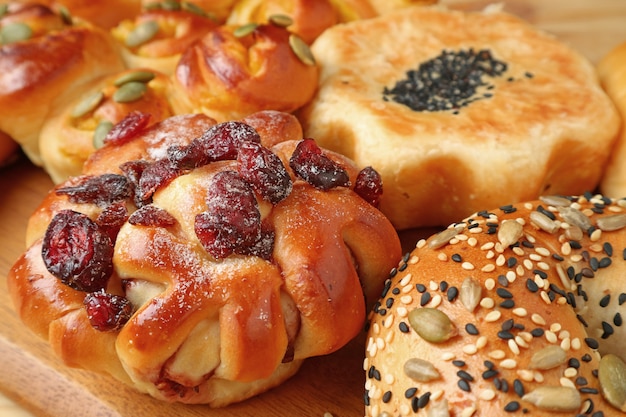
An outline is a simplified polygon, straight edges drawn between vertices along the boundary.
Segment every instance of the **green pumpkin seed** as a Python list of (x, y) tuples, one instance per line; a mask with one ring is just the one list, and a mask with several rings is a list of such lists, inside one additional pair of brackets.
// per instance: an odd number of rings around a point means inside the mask
[(6, 15), (8, 11), (8, 4), (4, 3), (6, 4), (0, 4), (0, 18), (4, 17), (4, 15)]
[(104, 98), (104, 94), (101, 90), (91, 94), (82, 99), (74, 108), (71, 114), (75, 118), (79, 118), (91, 112), (101, 103)]
[(146, 21), (139, 25), (132, 31), (128, 35), (126, 39), (125, 43), (127, 47), (132, 48), (137, 47), (149, 41), (155, 37), (159, 30), (159, 24), (155, 21)]
[(0, 43), (5, 44), (9, 44), (13, 43), (27, 40), (31, 38), (33, 34), (31, 28), (27, 25), (23, 23), (19, 22), (14, 22), (6, 25), (0, 29)]
[(457, 334), (457, 329), (446, 314), (440, 310), (433, 308), (416, 308), (409, 312), (408, 319), (411, 326), (417, 333), (421, 337), (428, 342), (437, 343), (444, 342)]
[(68, 25), (72, 25), (73, 23), (73, 18), (68, 8), (64, 6), (59, 6), (58, 11), (58, 12), (64, 23), (64, 24)]
[(600, 383), (602, 394), (607, 401), (614, 407), (622, 411), (626, 411), (626, 365), (622, 359), (613, 354), (608, 354), (603, 356), (600, 362), (598, 370), (598, 378)]
[(160, 4), (162, 4), (162, 8), (165, 10), (173, 11), (177, 11), (181, 9), (181, 6), (179, 2), (175, 0), (165, 0)]
[(292, 33), (289, 37), (289, 43), (293, 51), (300, 60), (306, 65), (311, 66), (315, 66), (316, 62), (314, 57), (308, 45), (298, 36)]
[(114, 86), (119, 87), (127, 83), (135, 81), (136, 82), (147, 83), (151, 81), (156, 76), (154, 72), (148, 71), (131, 71), (133, 72), (128, 72), (124, 74), (119, 77), (114, 81)]
[(283, 27), (287, 27), (293, 24), (293, 20), (290, 16), (281, 14), (276, 14), (269, 16), (269, 22), (277, 26)]
[(233, 31), (233, 35), (238, 38), (241, 38), (246, 36), (252, 33), (256, 30), (259, 25), (256, 23), (249, 23), (238, 27)]
[(182, 10), (198, 15), (204, 17), (209, 17), (209, 14), (203, 9), (197, 5), (193, 3), (189, 2), (182, 2), (181, 4)]
[(158, 10), (162, 9), (162, 6), (160, 2), (152, 2), (145, 5), (144, 6), (144, 10), (149, 11)]
[(99, 149), (104, 145), (104, 141), (107, 135), (114, 125), (112, 122), (105, 120), (99, 123), (94, 131), (93, 140), (93, 145), (95, 149)]
[(147, 87), (145, 83), (135, 81), (131, 81), (119, 87), (115, 92), (112, 97), (115, 102), (120, 103), (126, 103), (135, 101), (141, 98), (147, 92)]

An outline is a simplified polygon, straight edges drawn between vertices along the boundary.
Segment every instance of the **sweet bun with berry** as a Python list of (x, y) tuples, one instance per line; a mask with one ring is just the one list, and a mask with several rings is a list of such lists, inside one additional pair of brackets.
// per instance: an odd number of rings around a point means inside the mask
[(207, 33), (219, 25), (206, 11), (192, 3), (186, 2), (170, 2), (155, 2), (148, 8), (128, 19), (124, 20), (110, 31), (121, 46), (121, 52), (127, 67), (131, 68), (146, 67), (169, 75), (173, 73), (182, 54), (188, 47)]
[(600, 185), (601, 191), (605, 194), (614, 197), (622, 197), (626, 196), (626, 88), (626, 42), (608, 52), (598, 64), (596, 68), (600, 79), (601, 84), (616, 106), (622, 118), (622, 124), (619, 137), (611, 153), (610, 158)]
[(316, 95), (299, 114), (306, 136), (314, 137), (323, 147), (345, 154), (360, 164), (375, 166), (383, 178), (386, 189), (380, 208), (398, 229), (438, 225), (443, 226), (483, 208), (534, 199), (543, 194), (578, 194), (597, 187), (618, 133), (620, 119), (614, 105), (600, 86), (593, 66), (581, 55), (552, 36), (513, 16), (491, 7), (481, 12), (460, 12), (437, 7), (409, 6), (377, 17), (334, 26), (317, 38), (311, 48), (320, 69), (320, 81)]
[(267, 24), (238, 26), (224, 25), (210, 32), (184, 52), (177, 66), (173, 79), (172, 105), (176, 113), (205, 113), (219, 122), (237, 119), (260, 110), (272, 110), (292, 112), (306, 104), (313, 96), (318, 83), (318, 69), (306, 43), (282, 25), (272, 22)]
[[(376, 208), (383, 190), (378, 173), (370, 167), (359, 170), (348, 158), (319, 148), (313, 139), (291, 138), (298, 133), (291, 116), (272, 112), (249, 116), (250, 124), (239, 121), (217, 122), (202, 114), (174, 116), (150, 126), (148, 115), (135, 112), (113, 127), (102, 146), (86, 163), (82, 174), (54, 187), (30, 219), (27, 240), (29, 247), (9, 272), (8, 287), (19, 316), (35, 333), (48, 340), (54, 351), (69, 365), (109, 374), (163, 401), (206, 404), (216, 407), (238, 402), (279, 384), (295, 373), (306, 358), (336, 351), (363, 330), (367, 313), (382, 290), (384, 279), (401, 257), (400, 240), (389, 220)], [(271, 126), (256, 129), (264, 119)]]
[(20, 144), (29, 158), (36, 164), (42, 164), (39, 149), (39, 131), (51, 110), (80, 94), (84, 86), (104, 75), (121, 71), (124, 67), (117, 45), (108, 32), (89, 23), (54, 10), (46, 6), (32, 3), (9, 3), (4, 5), (0, 18), (0, 31), (2, 39), (0, 46), (0, 129)]
[(81, 175), (84, 162), (95, 150), (103, 145), (104, 138), (113, 126), (124, 119), (129, 114), (135, 112), (150, 114), (150, 125), (174, 115), (168, 99), (170, 87), (170, 79), (166, 75), (147, 68), (128, 69), (99, 79), (84, 90), (82, 95), (56, 109), (46, 120), (40, 134), (40, 150), (42, 157), (43, 167), (55, 183), (61, 183), (70, 177)]
[(534, 201), (504, 206), (488, 211), (480, 211), (426, 239), (421, 239), (390, 276), (381, 297), (371, 312), (364, 366), (366, 373), (366, 416), (422, 415), (427, 416), (586, 415), (621, 416), (626, 409), (626, 391), (623, 341), (626, 335), (622, 317), (626, 312), (623, 278), (626, 271), (626, 199), (613, 200), (601, 195), (586, 194), (576, 197), (550, 196)]

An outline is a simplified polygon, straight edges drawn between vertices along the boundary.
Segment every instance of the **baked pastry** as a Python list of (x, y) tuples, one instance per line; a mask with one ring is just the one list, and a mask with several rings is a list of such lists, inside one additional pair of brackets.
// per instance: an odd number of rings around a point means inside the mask
[(46, 119), (40, 134), (40, 150), (44, 169), (55, 183), (61, 183), (70, 177), (80, 175), (84, 163), (93, 152), (103, 144), (104, 138), (110, 129), (129, 114), (136, 111), (150, 115), (150, 125), (174, 115), (169, 102), (170, 79), (165, 75), (148, 68), (138, 68), (123, 71), (97, 80), (84, 90), (82, 95), (58, 108)]
[[(61, 7), (65, 7), (72, 15), (105, 29), (111, 29), (124, 19), (129, 19), (141, 12), (141, 0), (109, 0), (105, 1), (81, 0), (44, 0), (47, 4), (58, 10)], [(41, 3), (41, 0), (36, 1)]]
[(41, 164), (38, 142), (41, 126), (51, 110), (81, 93), (84, 86), (105, 75), (122, 71), (124, 67), (116, 43), (107, 32), (84, 21), (70, 18), (43, 5), (33, 4), (8, 3), (6, 12), (0, 17), (0, 29), (3, 39), (0, 49), (0, 130), (5, 132), (21, 145), (28, 157), (36, 164)]
[(208, 13), (191, 3), (185, 2), (180, 3), (168, 1), (160, 3), (155, 1), (152, 6), (131, 18), (123, 20), (110, 31), (122, 46), (121, 51), (127, 67), (132, 68), (146, 67), (170, 75), (174, 72), (182, 53), (192, 44), (219, 25)]
[(315, 96), (299, 114), (306, 136), (314, 137), (324, 147), (344, 154), (362, 165), (372, 165), (381, 173), (386, 186), (381, 208), (398, 229), (448, 224), (482, 208), (532, 199), (544, 194), (580, 194), (597, 186), (619, 129), (619, 117), (614, 106), (599, 85), (594, 67), (584, 57), (548, 34), (513, 16), (492, 8), (479, 12), (463, 12), (434, 7), (412, 6), (375, 18), (351, 22), (328, 29), (311, 46), (320, 70), (319, 88)]
[[(244, 399), (275, 386), (296, 372), (305, 358), (336, 351), (363, 330), (367, 311), (382, 289), (384, 279), (401, 255), (399, 238), (389, 221), (375, 207), (382, 191), (379, 175), (369, 167), (359, 171), (348, 158), (320, 149), (312, 139), (287, 140), (265, 148), (265, 138), (249, 125), (235, 120), (218, 124), (203, 114), (175, 116), (147, 128), (145, 114), (133, 113), (112, 129), (104, 145), (86, 162), (83, 176), (71, 178), (51, 191), (29, 221), (28, 248), (9, 273), (8, 287), (20, 318), (37, 334), (49, 340), (53, 349), (67, 364), (109, 374), (157, 398), (171, 402), (206, 403), (216, 407)], [(252, 120), (290, 120), (268, 112)], [(263, 131), (266, 136), (283, 131), (271, 126)]]
[(296, 34), (308, 44), (312, 43), (323, 31), (339, 22), (339, 15), (330, 0), (292, 0), (288, 1), (272, 0), (243, 0), (236, 3), (227, 21), (228, 24), (240, 26), (250, 23), (266, 24), (272, 20), (282, 22), (292, 32)]
[(626, 385), (623, 378), (626, 358), (622, 345), (626, 332), (621, 319), (626, 312), (624, 277), (626, 264), (623, 251), (626, 246), (626, 200), (612, 200), (600, 195), (587, 194), (579, 197), (549, 196), (537, 201), (508, 205), (489, 211), (480, 211), (428, 238), (420, 240), (387, 281), (381, 298), (372, 311), (364, 365), (366, 374), (366, 416), (426, 415), (430, 416), (583, 415), (624, 416)]
[(0, 132), (0, 168), (8, 164), (15, 159), (19, 146), (12, 138), (3, 132)]
[(609, 96), (615, 104), (622, 118), (622, 123), (619, 137), (611, 153), (610, 158), (600, 185), (601, 193), (617, 198), (626, 196), (626, 119), (626, 42), (612, 49), (597, 65), (597, 70), (601, 84)]
[(438, 0), (369, 0), (372, 6), (378, 15), (380, 15), (403, 8), (413, 6), (426, 6), (436, 4), (438, 3)]
[(157, 5), (162, 5), (168, 8), (176, 7), (177, 2), (181, 6), (185, 8), (202, 10), (207, 13), (217, 22), (221, 24), (225, 22), (238, 0), (204, 0), (182, 1), (172, 0), (168, 1), (142, 0), (143, 8), (148, 9), (153, 8)]
[(239, 27), (225, 25), (213, 30), (183, 53), (173, 77), (173, 91), (171, 101), (175, 112), (179, 114), (192, 113), (205, 113), (219, 122), (237, 119), (260, 110), (294, 111), (305, 104), (313, 97), (318, 82), (318, 71), (307, 45), (298, 37), (292, 34), (284, 27), (272, 23), (264, 25)]

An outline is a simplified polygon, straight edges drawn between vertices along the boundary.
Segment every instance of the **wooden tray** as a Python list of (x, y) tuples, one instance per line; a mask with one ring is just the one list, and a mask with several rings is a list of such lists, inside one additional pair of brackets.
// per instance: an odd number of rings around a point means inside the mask
[[(217, 410), (210, 409), (205, 406), (189, 406), (165, 404), (135, 392), (106, 377), (64, 367), (51, 353), (47, 344), (34, 336), (21, 324), (15, 314), (7, 293), (5, 277), (11, 266), (24, 249), (24, 236), (27, 219), (52, 185), (46, 174), (23, 159), (17, 163), (0, 171), (0, 391), (36, 416), (64, 417), (71, 416), (176, 416), (182, 417), (201, 416), (312, 416), (321, 417), (327, 412), (336, 417), (363, 416), (363, 386), (365, 378), (362, 366), (365, 335), (361, 335), (335, 354), (307, 360), (299, 373), (280, 387), (243, 403)], [(596, 62), (617, 44), (626, 41), (626, 0), (509, 0), (504, 2), (506, 10), (519, 15), (554, 34), (586, 55), (592, 62)], [(443, 0), (440, 2), (462, 9), (478, 9), (491, 2), (482, 0)], [(406, 235), (406, 243), (413, 242), (415, 235)]]

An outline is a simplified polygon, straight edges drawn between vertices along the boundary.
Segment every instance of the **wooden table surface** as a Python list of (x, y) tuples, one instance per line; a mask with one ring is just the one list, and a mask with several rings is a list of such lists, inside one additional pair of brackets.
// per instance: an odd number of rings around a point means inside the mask
[[(309, 359), (298, 374), (280, 387), (246, 402), (219, 410), (212, 410), (203, 406), (187, 406), (163, 404), (133, 391), (106, 377), (64, 367), (51, 353), (47, 344), (31, 334), (17, 319), (7, 294), (5, 277), (12, 264), (24, 249), (24, 236), (27, 219), (52, 184), (45, 173), (22, 159), (17, 163), (0, 169), (0, 416), (5, 417), (44, 416), (56, 417), (81, 416), (206, 416), (282, 416), (290, 415), (323, 417), (325, 412), (337, 417), (354, 417), (363, 415), (362, 399), (364, 378), (362, 368), (364, 335), (360, 336), (340, 351), (325, 357)], [(521, 16), (555, 35), (585, 55), (595, 63), (611, 49), (626, 40), (626, 0), (504, 0), (505, 10)], [(440, 2), (461, 9), (479, 9), (491, 2), (480, 0), (443, 0)]]

